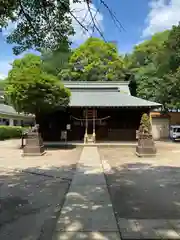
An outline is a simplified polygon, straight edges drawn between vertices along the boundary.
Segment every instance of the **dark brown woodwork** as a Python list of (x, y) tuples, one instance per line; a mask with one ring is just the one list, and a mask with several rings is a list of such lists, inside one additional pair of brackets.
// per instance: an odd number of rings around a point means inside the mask
[[(138, 108), (96, 108), (96, 119), (104, 118), (110, 116), (108, 119), (100, 121), (95, 120), (96, 141), (136, 141), (136, 131), (139, 127), (141, 117), (142, 113), (148, 112), (148, 109)], [(85, 132), (85, 121), (80, 121), (79, 119), (84, 119), (84, 112), (85, 108), (67, 108), (66, 111), (59, 111), (52, 114), (42, 116), (40, 122), (40, 130), (42, 137), (44, 141), (61, 141), (61, 131), (66, 131), (66, 125), (69, 124), (71, 125), (71, 129), (67, 131), (67, 141), (83, 141)], [(93, 134), (93, 121), (89, 120), (88, 123), (89, 128), (88, 129), (89, 134)], [(89, 114), (88, 118), (93, 120), (90, 113), (93, 113), (91, 108), (88, 109)], [(75, 119), (71, 116), (73, 116), (77, 119)]]

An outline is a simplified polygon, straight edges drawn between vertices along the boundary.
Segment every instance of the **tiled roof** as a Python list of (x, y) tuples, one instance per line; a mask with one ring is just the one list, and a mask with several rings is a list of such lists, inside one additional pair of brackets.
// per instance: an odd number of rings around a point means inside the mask
[(123, 93), (119, 92), (107, 91), (76, 91), (72, 90), (71, 93), (70, 106), (75, 107), (159, 107), (162, 105), (161, 104), (149, 101), (139, 98)]
[(15, 117), (19, 116), (18, 117), (22, 116), (24, 119), (24, 117), (31, 118), (34, 116), (32, 115), (24, 115), (26, 114), (17, 113), (13, 107), (2, 103), (0, 103), (0, 114), (4, 115), (15, 116), (13, 117), (17, 116)]
[[(64, 82), (65, 87), (69, 88), (71, 92), (70, 105), (72, 107), (147, 107), (156, 108), (161, 107), (161, 104), (145, 100), (140, 98), (134, 97), (130, 95), (129, 86), (128, 88), (129, 82)], [(2, 103), (0, 103), (0, 114), (5, 114), (13, 116), (20, 116), (31, 117), (26, 115), (17, 113), (13, 107)]]
[(65, 87), (69, 88), (71, 92), (70, 106), (73, 107), (149, 107), (154, 108), (161, 107), (161, 104), (149, 101), (139, 98), (131, 96), (129, 89), (129, 82), (75, 82), (71, 81), (69, 82), (64, 82)]
[(85, 91), (86, 90), (103, 90), (119, 91), (130, 95), (129, 86), (129, 82), (122, 81), (120, 82), (95, 82), (77, 81), (70, 81), (68, 82), (63, 82), (64, 85), (71, 90), (76, 90), (80, 89)]

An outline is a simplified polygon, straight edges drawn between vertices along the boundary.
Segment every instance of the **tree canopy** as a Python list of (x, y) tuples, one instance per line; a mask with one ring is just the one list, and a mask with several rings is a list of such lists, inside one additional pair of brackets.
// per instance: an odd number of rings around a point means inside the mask
[(59, 77), (61, 80), (72, 81), (119, 81), (125, 78), (125, 71), (123, 61), (123, 57), (119, 56), (118, 51), (116, 47), (113, 43), (107, 43), (100, 39), (91, 37), (84, 43), (74, 50), (69, 60), (68, 67), (64, 69), (59, 73)]
[(0, 80), (0, 91), (3, 91), (5, 88), (6, 84), (6, 80)]
[(50, 74), (57, 76), (60, 72), (60, 71), (68, 66), (68, 62), (70, 57), (72, 53), (72, 51), (67, 43), (68, 42), (65, 42), (61, 44), (60, 45), (57, 49), (53, 51), (47, 50), (42, 52), (41, 56), (42, 62), (42, 67), (44, 71)]
[(40, 57), (32, 54), (26, 54), (22, 59), (18, 59), (13, 62), (12, 66), (12, 70), (10, 71), (6, 80), (7, 84), (5, 93), (5, 97), (10, 104), (15, 108), (17, 112), (22, 112), (36, 114), (36, 116), (41, 113), (54, 111), (59, 109), (68, 105), (69, 101), (70, 92), (63, 85), (55, 76), (48, 74), (42, 70), (41, 65), (41, 61)]
[(126, 65), (132, 75), (134, 75), (137, 86), (137, 96), (144, 98), (148, 100), (156, 101), (163, 104), (164, 109), (166, 110), (169, 108), (180, 108), (179, 103), (178, 96), (180, 96), (180, 76), (179, 72), (180, 60), (180, 25), (174, 27), (170, 30), (155, 34), (150, 40), (147, 40), (135, 47), (131, 55), (126, 56)]
[(49, 49), (53, 50), (60, 46), (58, 45), (63, 42), (69, 42), (68, 37), (74, 33), (73, 29), (71, 25), (71, 19), (68, 14), (70, 12), (69, 5), (69, 0), (50, 0), (33, 0), (29, 1), (25, 0), (0, 0), (0, 28), (6, 28), (9, 24), (13, 25), (14, 29), (8, 34), (7, 38), (7, 42), (14, 45), (13, 50), (15, 54), (19, 54), (28, 49), (35, 49), (39, 51), (43, 49)]

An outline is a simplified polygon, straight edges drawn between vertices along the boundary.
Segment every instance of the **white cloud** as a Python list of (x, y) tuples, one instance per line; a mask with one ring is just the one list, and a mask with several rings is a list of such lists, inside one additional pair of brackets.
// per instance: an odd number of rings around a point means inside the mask
[(0, 73), (0, 81), (3, 80), (7, 77), (7, 75)]
[(179, 23), (180, 19), (180, 0), (154, 0), (149, 3), (150, 8), (150, 11), (146, 19), (147, 27), (143, 30), (142, 37), (147, 37), (152, 35), (156, 33), (157, 32), (163, 31), (172, 27), (172, 25), (176, 25)]
[[(74, 28), (75, 32), (75, 35), (71, 37), (71, 40), (74, 42), (79, 42), (77, 43), (84, 41), (89, 37), (91, 36), (94, 23), (92, 22), (92, 18), (93, 17), (96, 24), (98, 26), (99, 26), (101, 30), (103, 27), (102, 23), (103, 19), (103, 15), (98, 12), (97, 9), (94, 4), (89, 4), (92, 15), (92, 16), (88, 10), (88, 8), (87, 3), (83, 0), (77, 3), (74, 3), (73, 0), (70, 0), (70, 7), (71, 11), (76, 18), (75, 20), (71, 15), (69, 15), (72, 19), (72, 24)], [(2, 34), (6, 37), (14, 30), (17, 25), (16, 21), (15, 23), (10, 22), (7, 28), (3, 29)], [(77, 21), (76, 19), (85, 27), (89, 30), (87, 31), (84, 30)], [(47, 38), (50, 37), (51, 39), (51, 36), (47, 36)]]
[[(82, 0), (82, 2), (78, 3), (73, 3), (73, 0), (70, 0), (70, 8), (76, 18), (89, 30), (88, 32), (84, 31), (84, 30), (77, 22), (73, 17), (72, 19), (72, 23), (75, 30), (75, 35), (71, 37), (71, 40), (78, 45), (84, 41), (89, 37), (91, 36), (93, 25), (91, 16), (88, 10), (88, 8), (87, 3), (86, 3)], [(11, 64), (15, 58), (23, 57), (23, 53), (21, 56), (14, 56), (14, 59), (6, 60), (0, 60), (0, 79), (7, 77), (8, 73), (8, 72), (11, 68), (10, 62)], [(97, 24), (97, 26), (100, 26), (101, 30), (103, 27), (103, 23), (102, 25), (103, 19), (103, 15), (98, 12), (96, 8), (93, 4), (90, 4), (90, 8), (94, 19)], [(8, 27), (5, 30), (4, 28), (2, 33), (5, 37), (13, 31), (17, 24), (18, 23), (9, 23)]]
[(2, 34), (5, 38), (6, 37), (16, 28), (17, 24), (16, 22), (10, 22), (12, 21), (9, 22), (7, 27), (2, 29)]
[(3, 60), (5, 61), (1, 60), (0, 61), (0, 80), (6, 78), (8, 74), (8, 72), (11, 68), (11, 64), (13, 60)]
[(98, 12), (96, 7), (92, 4), (89, 4), (92, 15), (92, 17), (88, 9), (87, 3), (83, 0), (81, 2), (77, 3), (73, 3), (73, 0), (71, 0), (70, 3), (70, 8), (73, 13), (78, 20), (84, 26), (88, 29), (88, 31), (84, 30), (77, 21), (73, 18), (72, 17), (72, 22), (75, 32), (76, 32), (74, 36), (70, 38), (73, 40), (71, 41), (80, 42), (85, 41), (87, 38), (91, 36), (93, 29), (94, 23), (92, 22), (92, 18), (93, 17), (97, 27), (98, 26), (99, 26), (101, 30), (103, 28), (102, 23), (103, 19), (103, 15)]

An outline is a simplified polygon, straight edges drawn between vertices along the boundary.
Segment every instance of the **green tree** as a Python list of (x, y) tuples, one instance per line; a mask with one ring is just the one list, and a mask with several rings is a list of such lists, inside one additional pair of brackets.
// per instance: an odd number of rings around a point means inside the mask
[[(160, 33), (155, 34), (151, 39), (143, 42), (134, 48), (134, 50), (132, 54), (128, 56), (129, 61), (128, 64), (128, 68), (131, 73), (134, 77), (136, 83), (137, 89), (137, 96), (148, 100), (160, 102), (166, 107), (166, 103), (165, 98), (168, 102), (168, 92), (166, 92), (166, 95), (162, 96), (161, 92), (162, 92), (161, 88), (164, 87), (164, 83), (166, 82), (168, 90), (167, 76), (170, 72), (170, 69), (168, 65), (169, 60), (167, 60), (169, 56), (167, 49), (167, 43), (170, 38), (172, 30), (168, 30)], [(127, 57), (126, 60), (127, 62)]]
[(10, 104), (15, 108), (17, 112), (31, 113), (36, 115), (37, 119), (41, 113), (46, 113), (54, 111), (67, 106), (69, 102), (70, 93), (56, 77), (48, 74), (41, 70), (41, 61), (40, 57), (32, 54), (27, 54), (21, 59), (15, 60), (12, 65), (12, 70), (8, 73), (7, 84), (5, 93), (5, 97)]
[(0, 80), (0, 91), (3, 91), (4, 90), (6, 86), (6, 82), (8, 81), (4, 80)]
[(59, 73), (59, 77), (63, 80), (80, 81), (118, 81), (124, 79), (125, 75), (125, 69), (123, 61), (123, 58), (119, 56), (118, 51), (115, 45), (111, 43), (107, 43), (100, 39), (96, 38), (89, 38), (86, 42), (76, 49), (75, 49), (70, 58), (69, 62), (68, 67)]
[(125, 55), (124, 60), (125, 66), (130, 75), (131, 83), (130, 85), (132, 89), (131, 91), (134, 96), (142, 97), (143, 98), (154, 101), (156, 100), (156, 89), (155, 87), (161, 79), (162, 74), (160, 74), (160, 65), (162, 61), (162, 54), (164, 50), (164, 43), (168, 38), (169, 34), (169, 30), (163, 32), (155, 34), (152, 38), (143, 42), (136, 46), (131, 54)]
[(157, 70), (156, 66), (152, 63), (147, 64), (149, 65), (139, 68), (139, 69), (135, 75), (136, 79), (137, 87), (137, 96), (151, 101), (159, 101), (159, 99), (157, 97), (157, 91), (160, 89), (158, 88), (160, 81), (162, 81), (162, 79), (161, 78), (157, 76)]
[(73, 29), (71, 25), (71, 19), (67, 13), (71, 12), (70, 11), (69, 6), (69, 0), (58, 0), (60, 1), (52, 0), (33, 0), (29, 1), (25, 0), (0, 0), (0, 27), (2, 28), (7, 27), (9, 23), (14, 25), (14, 29), (7, 37), (7, 42), (16, 46), (13, 47), (14, 54), (19, 54), (28, 49), (35, 49), (39, 51), (43, 49), (49, 49), (53, 50), (60, 46), (60, 42), (68, 42), (68, 36), (74, 33)]
[(156, 34), (149, 40), (147, 40), (135, 47), (133, 53), (126, 59), (129, 70), (134, 77), (137, 85), (137, 96), (141, 97), (148, 100), (155, 101), (161, 103), (166, 111), (170, 108), (179, 108), (180, 106), (179, 95), (180, 97), (180, 72), (179, 68), (180, 64), (180, 25), (172, 27), (172, 29), (161, 33)]
[(135, 47), (132, 54), (129, 57), (129, 68), (132, 69), (139, 71), (140, 68), (146, 66), (150, 63), (154, 63), (157, 66), (159, 63), (160, 58), (159, 60), (160, 51), (161, 53), (164, 49), (164, 44), (165, 42), (168, 38), (169, 34), (169, 30), (159, 33), (156, 33), (150, 40), (146, 40)]
[(156, 93), (157, 97), (158, 101), (163, 104), (164, 110), (166, 110), (167, 111), (170, 107), (170, 109), (174, 108), (175, 109), (180, 109), (180, 97), (179, 99), (180, 93), (180, 69), (179, 67), (175, 73), (171, 73), (164, 75), (163, 79), (159, 83), (159, 85), (157, 85), (158, 89), (157, 94)]
[(161, 61), (163, 68), (166, 72), (166, 73), (171, 71), (172, 72), (176, 72), (180, 65), (180, 24), (177, 26), (173, 26), (171, 31), (170, 32), (167, 40), (165, 41), (164, 46), (164, 53), (161, 58), (162, 61)]
[(53, 51), (46, 51), (42, 52), (41, 56), (42, 62), (42, 67), (44, 71), (55, 76), (57, 76), (61, 70), (67, 68), (69, 59), (72, 53), (72, 51), (69, 47), (69, 43), (65, 42), (64, 43), (60, 45), (58, 49)]

